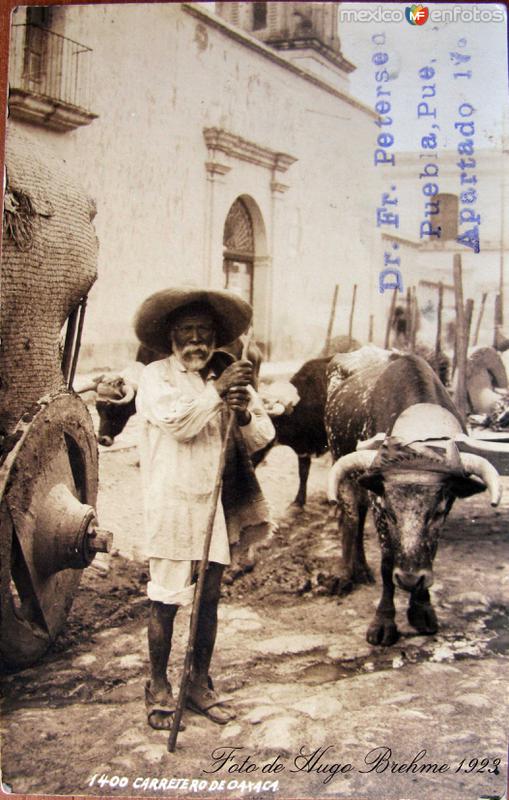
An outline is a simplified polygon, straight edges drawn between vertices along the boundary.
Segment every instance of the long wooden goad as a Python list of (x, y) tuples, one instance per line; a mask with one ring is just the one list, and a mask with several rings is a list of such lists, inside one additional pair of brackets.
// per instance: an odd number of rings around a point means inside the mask
[(213, 528), (225, 464), (227, 447), (232, 431), (235, 418), (234, 412), (230, 411), (226, 431), (222, 445), (214, 487), (211, 500), (202, 557), (200, 564), (193, 602), (190, 625), (190, 629), (178, 699), (168, 740), (168, 752), (174, 752), (179, 729), (187, 694), (187, 690), (191, 673), (194, 648), (196, 637), (199, 614), (205, 576), (208, 564), (208, 559)]
[[(188, 686), (191, 674), (193, 654), (196, 638), (199, 614), (204, 583), (207, 567), (214, 522), (224, 471), (227, 449), (235, 421), (235, 413), (230, 409), (224, 438), (222, 444), (213, 492), (211, 498), (203, 550), (193, 602), (190, 624), (190, 630), (184, 663), (183, 673), (176, 707), (168, 740), (168, 752), (174, 752), (181, 720), (186, 700)], [(250, 327), (244, 342), (241, 359), (246, 359), (253, 332)]]

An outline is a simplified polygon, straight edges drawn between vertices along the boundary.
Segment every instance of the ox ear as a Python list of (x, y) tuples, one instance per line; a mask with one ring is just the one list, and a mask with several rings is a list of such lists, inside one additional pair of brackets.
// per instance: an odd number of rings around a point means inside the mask
[(486, 490), (486, 485), (480, 480), (473, 477), (452, 476), (447, 479), (447, 484), (451, 491), (457, 498), (464, 499), (482, 492)]
[(360, 486), (371, 491), (380, 496), (384, 496), (384, 483), (382, 473), (379, 471), (375, 470), (373, 471), (368, 471), (358, 477), (357, 480)]

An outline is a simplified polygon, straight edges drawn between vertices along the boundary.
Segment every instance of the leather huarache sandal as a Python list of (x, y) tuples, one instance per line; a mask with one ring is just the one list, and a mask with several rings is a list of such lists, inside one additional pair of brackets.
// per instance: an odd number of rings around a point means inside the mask
[[(162, 700), (157, 700), (152, 691), (150, 681), (147, 681), (145, 688), (145, 703), (147, 711), (147, 722), (154, 730), (170, 730), (172, 726), (172, 718), (176, 708), (175, 700), (169, 686), (166, 695)], [(180, 732), (185, 730), (185, 724), (181, 721), (179, 727)]]
[(227, 704), (231, 697), (219, 696), (214, 689), (207, 686), (192, 684), (189, 689), (186, 704), (189, 709), (194, 711), (207, 717), (212, 721), (218, 724), (226, 724), (236, 718), (236, 713)]

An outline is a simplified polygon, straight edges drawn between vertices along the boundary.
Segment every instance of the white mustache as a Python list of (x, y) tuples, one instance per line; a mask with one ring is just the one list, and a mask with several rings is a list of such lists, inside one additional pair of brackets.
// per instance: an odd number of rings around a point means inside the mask
[(195, 356), (204, 358), (208, 356), (210, 351), (208, 348), (202, 347), (189, 346), (185, 346), (181, 352), (183, 356)]

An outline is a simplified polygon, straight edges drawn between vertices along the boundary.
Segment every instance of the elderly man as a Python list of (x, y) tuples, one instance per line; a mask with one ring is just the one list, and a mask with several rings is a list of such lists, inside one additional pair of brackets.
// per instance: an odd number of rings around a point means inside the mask
[(167, 673), (174, 619), (179, 606), (192, 603), (197, 563), (201, 560), (207, 521), (225, 427), (225, 412), (229, 407), (237, 419), (223, 474), (221, 501), (217, 507), (199, 616), (192, 675), (187, 702), (188, 707), (223, 725), (236, 716), (215, 691), (209, 673), (217, 627), (217, 611), (223, 567), (230, 563), (230, 545), (236, 543), (247, 528), (269, 525), (268, 511), (252, 468), (248, 454), (262, 448), (274, 438), (275, 430), (252, 386), (252, 365), (247, 361), (231, 362), (231, 357), (214, 349), (234, 340), (248, 328), (252, 313), (249, 305), (228, 291), (201, 291), (183, 288), (160, 291), (148, 298), (139, 310), (134, 324), (141, 343), (170, 356), (146, 366), (141, 375), (136, 404), (143, 422), (140, 449), (150, 580), (147, 588), (151, 604), (148, 632), (151, 677), (144, 690), (149, 724), (156, 729), (169, 729), (175, 704)]

